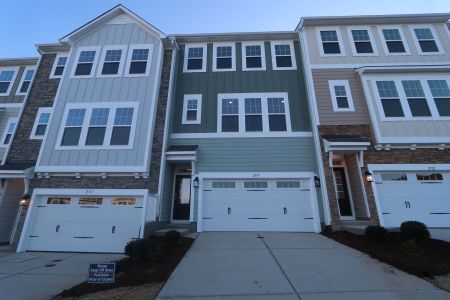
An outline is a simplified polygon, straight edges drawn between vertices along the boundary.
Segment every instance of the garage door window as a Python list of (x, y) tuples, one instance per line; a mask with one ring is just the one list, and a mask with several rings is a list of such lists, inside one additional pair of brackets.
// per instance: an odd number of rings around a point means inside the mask
[(418, 181), (443, 181), (443, 177), (442, 173), (417, 173), (416, 176)]
[(136, 203), (136, 198), (120, 197), (115, 197), (117, 198), (112, 198), (111, 204), (114, 205), (133, 205), (133, 207)]
[(267, 189), (268, 187), (268, 182), (266, 181), (248, 181), (244, 182), (244, 188), (247, 189)]
[(298, 181), (278, 181), (276, 182), (277, 188), (300, 188), (300, 182)]
[(48, 197), (47, 202), (47, 204), (58, 205), (69, 205), (71, 201), (71, 198), (69, 197)]
[(80, 198), (78, 204), (81, 205), (102, 205), (103, 199), (104, 198), (94, 198), (82, 197), (84, 198)]
[(219, 181), (216, 181), (212, 182), (212, 188), (235, 188), (235, 182)]
[(385, 173), (380, 175), (383, 181), (407, 181), (407, 175), (403, 173)]

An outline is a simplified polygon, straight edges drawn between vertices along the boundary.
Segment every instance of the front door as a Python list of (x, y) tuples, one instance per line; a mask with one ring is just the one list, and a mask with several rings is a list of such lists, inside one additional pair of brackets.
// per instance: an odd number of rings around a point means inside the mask
[(351, 201), (350, 198), (348, 188), (345, 172), (345, 170), (342, 166), (337, 168), (333, 168), (335, 187), (336, 191), (341, 219), (354, 219)]
[(191, 175), (175, 175), (175, 185), (173, 207), (172, 220), (188, 221), (190, 218), (191, 189)]

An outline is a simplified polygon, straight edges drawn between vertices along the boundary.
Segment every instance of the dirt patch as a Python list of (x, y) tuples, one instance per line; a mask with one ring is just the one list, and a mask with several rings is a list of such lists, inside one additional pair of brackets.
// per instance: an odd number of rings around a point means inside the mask
[[(193, 243), (193, 239), (187, 238), (182, 238), (177, 244), (169, 246), (164, 246), (163, 238), (153, 237), (161, 242), (162, 250), (158, 256), (152, 259), (141, 261), (134, 261), (127, 258), (120, 261), (116, 262), (116, 276), (114, 284), (91, 284), (84, 282), (69, 289), (62, 292), (55, 299), (64, 299), (77, 297), (86, 295), (87, 298), (79, 298), (82, 299), (102, 299), (97, 297), (107, 297), (105, 299), (140, 299), (141, 296), (147, 299), (153, 299), (163, 284), (168, 278)], [(146, 296), (151, 293), (155, 293), (153, 297)]]
[(376, 242), (370, 239), (365, 236), (357, 235), (344, 231), (337, 231), (335, 232), (324, 232), (322, 234), (336, 241), (356, 249), (369, 255), (374, 258), (391, 265), (401, 270), (414, 275), (425, 278), (429, 280), (437, 276), (442, 276), (450, 274), (450, 243), (440, 240), (430, 239), (421, 243), (424, 253), (421, 257), (406, 255), (401, 246), (404, 240), (399, 233), (393, 232), (389, 233), (384, 241), (380, 242)]

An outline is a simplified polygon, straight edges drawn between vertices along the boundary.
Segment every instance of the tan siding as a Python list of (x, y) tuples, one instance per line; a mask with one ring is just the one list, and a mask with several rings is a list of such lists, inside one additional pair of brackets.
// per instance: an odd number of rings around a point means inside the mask
[[(313, 69), (313, 78), (316, 97), (320, 123), (324, 125), (333, 125), (370, 124), (370, 120), (362, 87), (360, 80), (354, 69)], [(329, 80), (348, 80), (355, 108), (355, 112), (337, 112), (333, 111), (331, 96), (329, 86)]]

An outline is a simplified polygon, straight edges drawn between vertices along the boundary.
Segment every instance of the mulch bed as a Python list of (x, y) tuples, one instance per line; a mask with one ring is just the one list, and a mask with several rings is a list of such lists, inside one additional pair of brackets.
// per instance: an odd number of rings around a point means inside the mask
[[(91, 284), (84, 282), (69, 289), (62, 292), (56, 297), (76, 297), (87, 294), (121, 287), (125, 287), (138, 286), (154, 282), (165, 282), (189, 249), (194, 240), (189, 238), (181, 238), (179, 244), (169, 247), (163, 248), (161, 253), (157, 257), (153, 259), (141, 261), (134, 261), (127, 258), (116, 262), (116, 276), (114, 284)], [(152, 237), (154, 238), (163, 241), (161, 237)]]
[(391, 265), (405, 272), (421, 277), (433, 278), (433, 276), (450, 274), (450, 243), (441, 240), (431, 239), (421, 244), (425, 253), (424, 257), (410, 256), (401, 251), (401, 243), (405, 241), (398, 232), (390, 232), (384, 242), (376, 242), (364, 236), (354, 234), (344, 231), (336, 231), (334, 232), (323, 232), (322, 234), (338, 242), (356, 249), (369, 255), (374, 258)]

